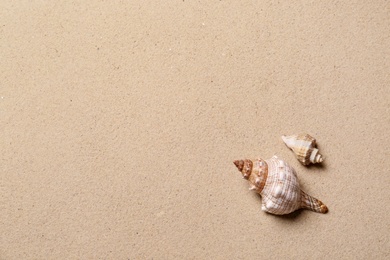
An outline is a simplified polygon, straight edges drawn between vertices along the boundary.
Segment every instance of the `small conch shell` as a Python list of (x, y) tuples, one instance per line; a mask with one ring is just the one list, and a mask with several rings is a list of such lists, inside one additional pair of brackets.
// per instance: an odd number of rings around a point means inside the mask
[(295, 153), (298, 160), (304, 165), (308, 165), (311, 163), (321, 163), (323, 160), (323, 158), (319, 151), (316, 147), (316, 139), (311, 136), (307, 134), (299, 134), (301, 135), (282, 136), (284, 143)]
[(301, 190), (298, 182), (297, 175), (294, 169), (284, 161), (275, 156), (268, 160), (258, 159), (253, 161), (248, 159), (234, 161), (234, 163), (245, 179), (249, 181), (251, 186), (249, 190), (254, 190), (262, 196), (262, 210), (273, 214), (280, 215), (288, 214), (294, 211), (302, 208), (321, 213), (327, 213), (328, 209), (321, 201), (307, 194)]

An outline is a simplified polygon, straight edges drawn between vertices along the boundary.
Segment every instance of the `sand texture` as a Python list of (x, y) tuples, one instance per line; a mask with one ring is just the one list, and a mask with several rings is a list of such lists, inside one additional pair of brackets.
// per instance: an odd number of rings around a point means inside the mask
[[(323, 259), (390, 259), (390, 1), (367, 1), (197, 1), (191, 0), (143, 1), (18, 1), (2, 0), (0, 7), (0, 259)], [(249, 190), (232, 161), (237, 159), (261, 157), (268, 160), (275, 153), (296, 168), (303, 190), (326, 203), (330, 210), (326, 215), (303, 210), (287, 216), (274, 216), (261, 211), (261, 198)], [(305, 167), (299, 163), (280, 138), (282, 134), (308, 133), (316, 138), (325, 160), (322, 166)]]

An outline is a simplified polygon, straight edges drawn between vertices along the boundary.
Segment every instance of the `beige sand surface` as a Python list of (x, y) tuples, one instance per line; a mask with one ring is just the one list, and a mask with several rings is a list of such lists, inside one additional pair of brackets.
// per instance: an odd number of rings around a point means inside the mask
[[(196, 1), (192, 0), (156, 1), (18, 1), (2, 0), (0, 4), (0, 215), (0, 259), (367, 259), (390, 259), (390, 140), (390, 1), (270, 1)], [(303, 211), (284, 218), (261, 212), (261, 199), (250, 190), (233, 164), (233, 159), (262, 157), (268, 158), (276, 153), (296, 168), (304, 190), (326, 203), (330, 210), (326, 215)], [(284, 145), (280, 135), (307, 132), (315, 136), (326, 159), (322, 167), (304, 168)]]

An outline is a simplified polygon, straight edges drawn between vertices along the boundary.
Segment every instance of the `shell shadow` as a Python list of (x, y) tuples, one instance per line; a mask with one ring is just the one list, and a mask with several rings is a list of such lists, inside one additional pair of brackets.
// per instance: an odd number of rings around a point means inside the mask
[(307, 165), (306, 168), (311, 169), (315, 169), (323, 171), (326, 170), (327, 167), (325, 161), (321, 163), (311, 164)]
[(291, 213), (283, 215), (274, 215), (277, 217), (281, 219), (287, 220), (289, 221), (293, 221), (294, 219), (294, 221), (298, 219), (302, 213), (302, 211), (305, 209), (299, 209)]

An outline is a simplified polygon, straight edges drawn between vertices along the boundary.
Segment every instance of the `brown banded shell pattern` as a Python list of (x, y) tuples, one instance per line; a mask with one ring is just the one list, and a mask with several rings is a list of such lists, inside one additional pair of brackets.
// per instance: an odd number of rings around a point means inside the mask
[(304, 165), (308, 165), (311, 163), (321, 163), (323, 160), (323, 158), (319, 151), (316, 147), (316, 139), (311, 136), (307, 134), (299, 134), (301, 135), (282, 136), (282, 138), (285, 143), (295, 154), (298, 160)]
[(298, 209), (303, 208), (322, 213), (326, 213), (328, 210), (326, 206), (319, 200), (307, 194), (301, 190), (295, 170), (283, 160), (279, 159), (276, 155), (268, 160), (256, 159), (258, 160), (251, 160), (247, 159), (234, 161), (234, 163), (243, 176), (243, 178), (249, 181), (251, 186), (250, 189), (255, 191), (261, 195), (262, 199), (262, 210), (272, 214), (281, 215), (288, 214)]

